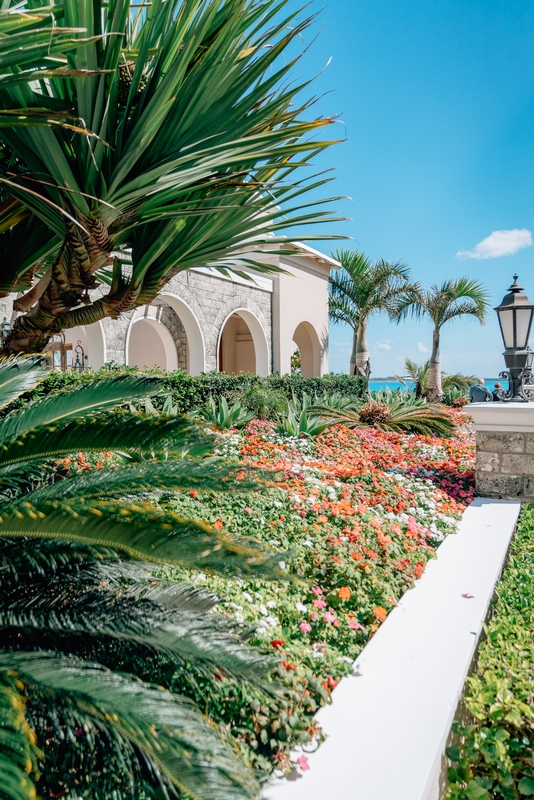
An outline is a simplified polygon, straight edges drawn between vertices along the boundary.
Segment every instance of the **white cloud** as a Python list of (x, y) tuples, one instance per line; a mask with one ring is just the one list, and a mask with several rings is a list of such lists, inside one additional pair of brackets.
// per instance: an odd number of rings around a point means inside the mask
[(391, 345), (389, 340), (385, 340), (384, 342), (378, 342), (374, 345), (374, 349), (378, 350), (389, 351), (392, 349)]
[(432, 351), (421, 342), (418, 342), (417, 347), (417, 351), (421, 353), (429, 353)]
[(522, 249), (533, 245), (532, 234), (528, 229), (496, 230), (476, 245), (473, 250), (461, 250), (457, 252), (456, 257), (463, 259), (475, 259), (479, 260), (490, 259), (513, 254)]

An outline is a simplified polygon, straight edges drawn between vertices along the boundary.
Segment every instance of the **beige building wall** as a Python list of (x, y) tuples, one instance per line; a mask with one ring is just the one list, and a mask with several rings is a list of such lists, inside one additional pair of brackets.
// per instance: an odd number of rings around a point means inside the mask
[(279, 265), (290, 274), (275, 276), (273, 284), (273, 371), (283, 374), (290, 372), (291, 357), (296, 348), (300, 349), (302, 373), (304, 377), (322, 376), (328, 372), (328, 282), (330, 270), (339, 266), (335, 260), (318, 252), (303, 244), (295, 244), (295, 256), (280, 256)]

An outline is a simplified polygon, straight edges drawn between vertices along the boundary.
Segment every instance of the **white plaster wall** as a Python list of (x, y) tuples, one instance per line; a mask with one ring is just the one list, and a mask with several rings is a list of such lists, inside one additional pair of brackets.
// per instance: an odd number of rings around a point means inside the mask
[[(273, 370), (282, 374), (289, 373), (291, 356), (299, 344), (294, 338), (297, 328), (303, 323), (307, 323), (307, 333), (314, 338), (313, 372), (306, 367), (309, 376), (321, 376), (328, 372), (328, 283), (330, 268), (330, 263), (319, 264), (317, 259), (313, 260), (304, 256), (280, 256), (280, 266), (291, 274), (276, 276), (274, 280), (273, 305)], [(306, 341), (306, 336), (297, 336), (301, 344)]]

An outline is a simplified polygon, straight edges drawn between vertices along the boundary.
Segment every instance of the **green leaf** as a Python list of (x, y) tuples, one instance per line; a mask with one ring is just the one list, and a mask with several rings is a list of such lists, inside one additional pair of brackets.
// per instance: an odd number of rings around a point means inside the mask
[(518, 784), (518, 789), (520, 793), (525, 796), (530, 796), (534, 795), (534, 779), (529, 777), (522, 777)]
[(0, 362), (0, 409), (25, 392), (33, 388), (45, 377), (46, 373), (42, 367), (42, 357), (36, 357), (30, 358), (24, 357), (13, 357)]
[[(0, 441), (4, 441), (41, 426), (60, 423), (72, 417), (81, 417), (136, 400), (159, 391), (161, 386), (161, 379), (143, 375), (137, 376), (124, 375), (113, 378), (92, 381), (82, 386), (49, 396), (32, 403), (6, 418), (0, 420)], [(9, 390), (9, 382), (3, 380), (0, 363), (0, 392)], [(38, 374), (40, 381), (46, 373), (41, 369)]]
[(161, 775), (178, 789), (203, 800), (249, 800), (257, 795), (259, 788), (251, 772), (228, 745), (223, 742), (216, 729), (185, 699), (156, 687), (148, 685), (129, 676), (111, 672), (96, 664), (88, 664), (74, 658), (63, 658), (44, 653), (0, 653), (0, 668), (15, 670), (22, 679), (56, 692), (84, 713), (115, 729), (141, 751)]

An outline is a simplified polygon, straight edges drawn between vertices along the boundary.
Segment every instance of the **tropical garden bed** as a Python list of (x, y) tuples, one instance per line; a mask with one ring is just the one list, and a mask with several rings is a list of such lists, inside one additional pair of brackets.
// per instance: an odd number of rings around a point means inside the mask
[(230, 580), (205, 572), (189, 573), (183, 570), (164, 570), (165, 578), (189, 580), (221, 597), (218, 609), (244, 625), (254, 626), (253, 643), (265, 652), (277, 652), (282, 661), (279, 677), (290, 693), (278, 699), (247, 691), (237, 694), (234, 686), (222, 680), (205, 692), (178, 678), (181, 692), (188, 692), (218, 722), (227, 726), (247, 761), (267, 775), (273, 770), (308, 769), (306, 757), (301, 755), (297, 764), (290, 763), (291, 748), (320, 735), (312, 718), (318, 707), (328, 701), (339, 679), (351, 671), (351, 664), (403, 593), (420, 577), (443, 537), (454, 532), (463, 509), (472, 498), (474, 445), (465, 415), (453, 412), (459, 427), (453, 439), (383, 432), (371, 428), (357, 432), (336, 426), (316, 439), (279, 436), (269, 422), (253, 421), (242, 431), (221, 435), (217, 451), (244, 464), (275, 472), (276, 478), (266, 491), (218, 496), (193, 490), (164, 497), (160, 500), (182, 516), (198, 516), (228, 534), (251, 537), (278, 554), (280, 568), (288, 574), (288, 582)]
[[(213, 403), (203, 409), (208, 425), (178, 414), (172, 395), (163, 402), (161, 378), (112, 371), (80, 380), (68, 392), (50, 393), (54, 382), (31, 360), (4, 364), (0, 378), (4, 407), (13, 409), (2, 418), (0, 542), (3, 646), (0, 676), (7, 705), (0, 712), (26, 744), (3, 744), (45, 796), (161, 798), (173, 787), (176, 797), (253, 798), (272, 773), (309, 768), (304, 754), (292, 761), (294, 746), (322, 738), (313, 714), (331, 700), (332, 690), (402, 596), (422, 574), (443, 538), (455, 531), (462, 512), (473, 496), (474, 443), (466, 416), (458, 410), (439, 411), (438, 424), (457, 423), (451, 438), (401, 433), (363, 424), (353, 430), (339, 424), (327, 428), (304, 410), (306, 395), (293, 400), (293, 423), (251, 418), (242, 408)], [(221, 417), (236, 419), (240, 429), (208, 431)], [(318, 435), (287, 433), (295, 421)], [(384, 414), (387, 403), (372, 401), (367, 412)], [(347, 421), (366, 416), (344, 405)], [(14, 790), (6, 796), (25, 800), (33, 794)]]

